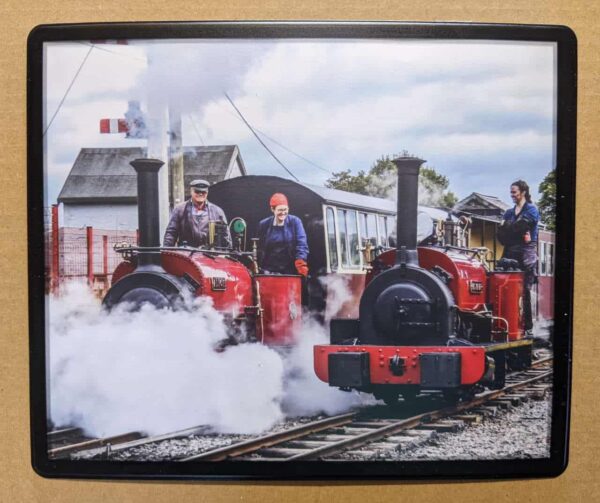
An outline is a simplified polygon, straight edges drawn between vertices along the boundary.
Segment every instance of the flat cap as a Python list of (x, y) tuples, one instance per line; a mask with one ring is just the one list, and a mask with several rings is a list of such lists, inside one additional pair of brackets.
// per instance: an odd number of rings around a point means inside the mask
[(202, 179), (195, 179), (190, 182), (190, 187), (194, 188), (203, 189), (208, 189), (210, 185), (211, 184), (207, 181)]

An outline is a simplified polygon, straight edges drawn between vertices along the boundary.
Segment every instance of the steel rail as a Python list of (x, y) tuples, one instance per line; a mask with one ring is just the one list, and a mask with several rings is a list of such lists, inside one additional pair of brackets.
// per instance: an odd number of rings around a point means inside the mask
[(523, 387), (552, 375), (552, 369), (526, 380), (511, 384), (499, 390), (490, 391), (481, 395), (470, 401), (434, 411), (424, 413), (394, 423), (371, 432), (366, 433), (347, 439), (340, 441), (283, 459), (283, 461), (310, 460), (333, 454), (349, 448), (355, 448), (371, 442), (420, 425), (424, 422), (429, 422), (453, 415), (460, 412), (476, 407), (505, 394), (506, 392)]
[(108, 444), (127, 442), (141, 437), (143, 435), (139, 432), (131, 432), (108, 437), (93, 439), (48, 450), (48, 455), (50, 458), (60, 456), (77, 452), (105, 446)]
[[(473, 408), (513, 390), (545, 378), (553, 374), (551, 370), (527, 380), (510, 384), (499, 390), (489, 391), (470, 401), (435, 411), (426, 412), (361, 435), (280, 460), (284, 461), (302, 459), (310, 459), (360, 445), (421, 424), (424, 420), (431, 421)], [(357, 415), (357, 411), (301, 425), (294, 428), (238, 443), (180, 459), (179, 461), (218, 461), (254, 452), (265, 447), (269, 447), (334, 427), (349, 424)], [(110, 446), (112, 452), (119, 451), (151, 443), (178, 438), (201, 433), (207, 429), (205, 425), (151, 437), (145, 437), (139, 432), (132, 432), (103, 438), (93, 439), (48, 450), (48, 456), (52, 458), (78, 452)], [(78, 428), (66, 428), (48, 432), (48, 441), (56, 441), (57, 437), (82, 431)], [(533, 362), (531, 368), (539, 367), (551, 362), (554, 358), (550, 356)]]
[(215, 449), (202, 453), (184, 458), (178, 460), (183, 462), (190, 461), (220, 461), (230, 457), (234, 457), (253, 452), (264, 447), (269, 447), (287, 441), (303, 437), (309, 434), (350, 423), (357, 414), (356, 412), (352, 412), (346, 414), (335, 416), (303, 425), (280, 432), (273, 433), (268, 435), (238, 443), (228, 446)]

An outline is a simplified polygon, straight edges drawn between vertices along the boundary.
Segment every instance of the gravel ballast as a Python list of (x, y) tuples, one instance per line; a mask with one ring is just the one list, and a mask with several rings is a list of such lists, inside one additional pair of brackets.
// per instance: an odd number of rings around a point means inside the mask
[[(427, 440), (399, 447), (378, 450), (368, 446), (362, 449), (345, 453), (332, 459), (341, 460), (381, 460), (398, 461), (500, 459), (528, 459), (549, 457), (550, 439), (551, 408), (552, 398), (550, 393), (542, 400), (530, 400), (508, 410), (498, 409), (495, 416), (486, 418), (480, 423), (466, 425), (458, 431), (434, 434)], [(256, 437), (252, 435), (220, 434), (213, 433), (169, 440), (111, 453), (110, 461), (161, 461), (179, 459)], [(290, 420), (277, 425), (266, 434), (287, 429), (321, 418), (312, 417)], [(105, 449), (84, 453), (77, 457), (86, 458), (97, 456), (105, 456)]]

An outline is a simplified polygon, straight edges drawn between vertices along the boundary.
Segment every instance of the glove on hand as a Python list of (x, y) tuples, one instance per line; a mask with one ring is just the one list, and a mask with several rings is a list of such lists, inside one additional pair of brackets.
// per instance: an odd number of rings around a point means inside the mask
[(306, 261), (302, 259), (298, 259), (296, 260), (295, 261), (295, 267), (298, 273), (303, 276), (307, 277), (309, 270)]

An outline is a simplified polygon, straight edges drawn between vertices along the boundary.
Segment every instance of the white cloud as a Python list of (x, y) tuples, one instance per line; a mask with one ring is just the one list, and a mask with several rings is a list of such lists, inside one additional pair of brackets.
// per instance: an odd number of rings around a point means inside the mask
[[(487, 165), (511, 165), (511, 177), (521, 169), (506, 161), (512, 158), (527, 158), (531, 186), (536, 186), (550, 168), (548, 158), (552, 156), (554, 99), (554, 48), (552, 44), (409, 41), (205, 41), (132, 46), (118, 49), (139, 59), (134, 59), (94, 50), (52, 127), (54, 134), (49, 142), (49, 159), (75, 158), (79, 147), (132, 144), (113, 135), (102, 136), (94, 132), (100, 117), (122, 117), (128, 94), (143, 101), (149, 96), (159, 96), (181, 107), (184, 113), (184, 144), (199, 144), (199, 135), (208, 144), (239, 144), (248, 169), (253, 173), (284, 174), (236, 115), (223, 93), (227, 91), (250, 123), (293, 150), (332, 171), (366, 169), (382, 154), (393, 154), (404, 149), (428, 159), (436, 159), (436, 168), (450, 178), (452, 189), (462, 195), (480, 189), (464, 171), (484, 157)], [(48, 57), (49, 109), (57, 103), (88, 49), (83, 45), (53, 45)], [(266, 140), (276, 154), (310, 182), (323, 183), (327, 175)], [(145, 54), (151, 59), (150, 71), (143, 74)]]

